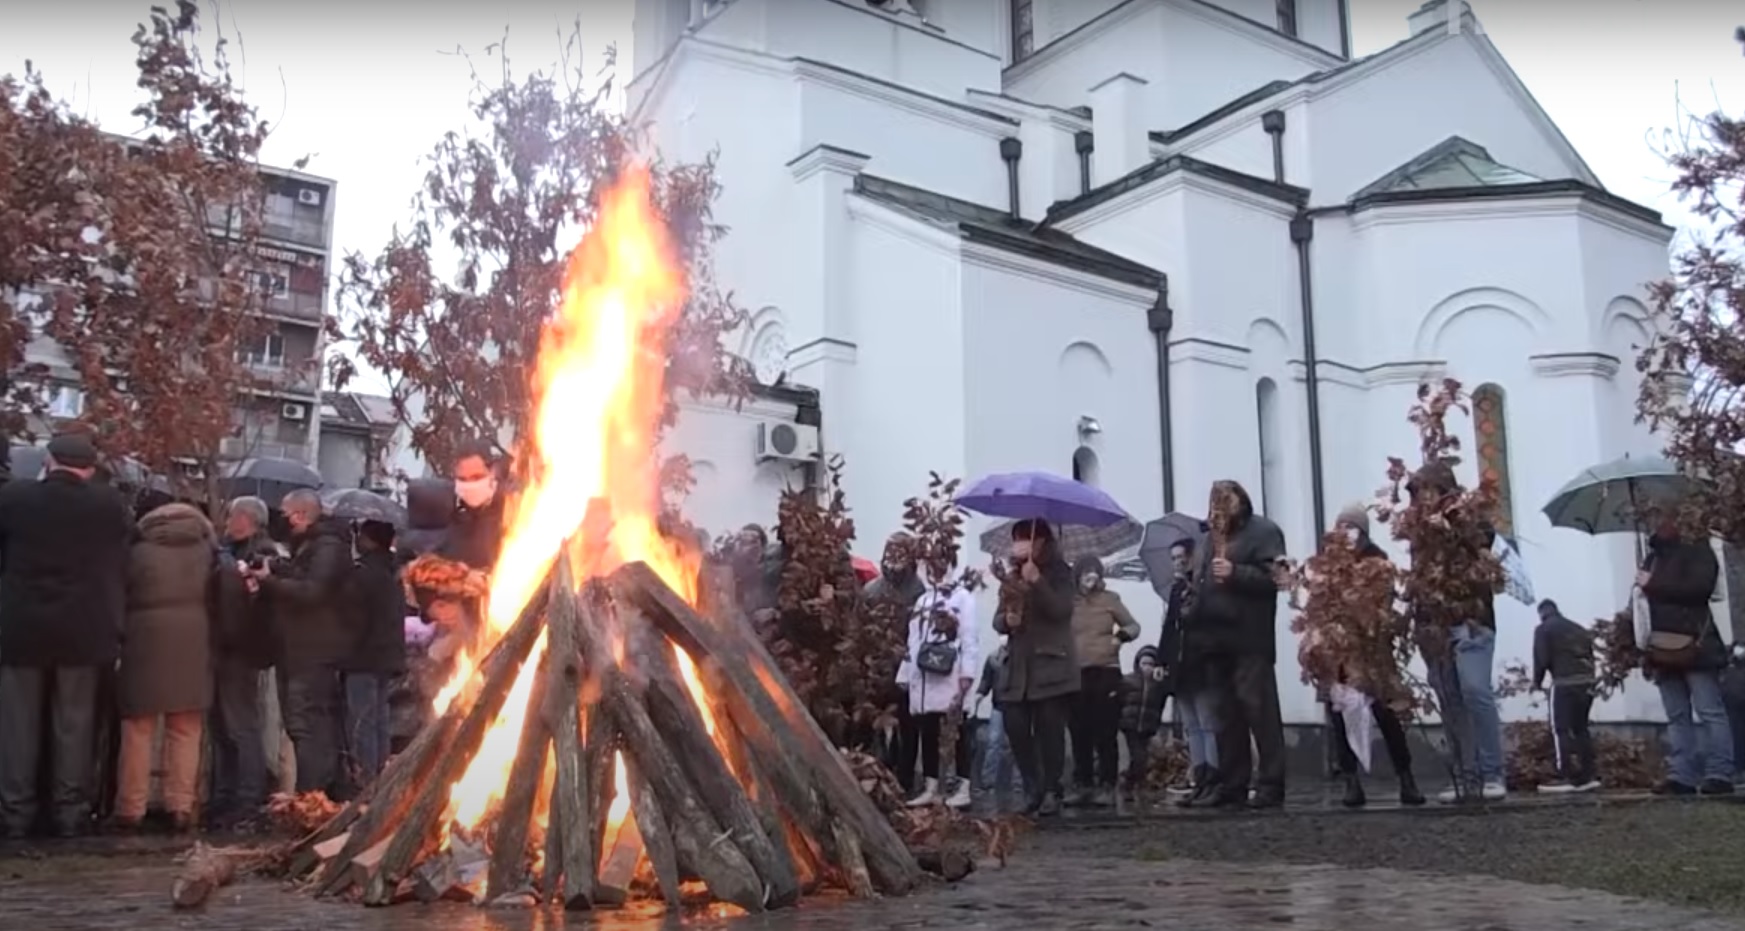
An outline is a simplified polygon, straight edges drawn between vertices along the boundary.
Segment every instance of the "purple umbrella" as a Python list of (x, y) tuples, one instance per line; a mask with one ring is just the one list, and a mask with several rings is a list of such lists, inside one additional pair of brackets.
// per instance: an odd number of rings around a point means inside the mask
[(966, 509), (990, 516), (1022, 520), (1045, 520), (1055, 524), (1102, 527), (1133, 519), (1105, 492), (1080, 482), (1044, 472), (1021, 472), (990, 475), (976, 482), (956, 497), (956, 504)]

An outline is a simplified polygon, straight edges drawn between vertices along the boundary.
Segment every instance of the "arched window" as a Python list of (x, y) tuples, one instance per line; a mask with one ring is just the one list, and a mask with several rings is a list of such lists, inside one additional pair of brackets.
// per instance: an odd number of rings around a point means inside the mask
[(1261, 378), (1256, 385), (1258, 447), (1261, 469), (1260, 510), (1278, 522), (1283, 516), (1284, 475), (1281, 457), (1283, 443), (1280, 434), (1277, 384), (1272, 378)]
[(1494, 384), (1483, 384), (1473, 391), (1472, 400), (1476, 461), (1480, 482), (1492, 484), (1497, 497), (1496, 530), (1505, 537), (1514, 536), (1512, 501), (1508, 453), (1508, 440), (1504, 390)]
[(1099, 485), (1100, 475), (1100, 470), (1098, 458), (1094, 450), (1084, 446), (1079, 446), (1075, 451), (1072, 458), (1072, 476), (1074, 480), (1094, 487)]

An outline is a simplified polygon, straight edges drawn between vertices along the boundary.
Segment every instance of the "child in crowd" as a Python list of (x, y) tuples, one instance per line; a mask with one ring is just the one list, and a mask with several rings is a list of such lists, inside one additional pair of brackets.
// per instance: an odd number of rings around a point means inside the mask
[(1533, 686), (1542, 689), (1547, 676), (1551, 678), (1550, 693), (1559, 781), (1539, 787), (1538, 792), (1554, 794), (1590, 792), (1600, 789), (1593, 741), (1589, 728), (1589, 717), (1595, 697), (1595, 673), (1594, 638), (1591, 630), (1563, 616), (1555, 603), (1548, 599), (1538, 604), (1540, 622), (1535, 633)]
[(1004, 813), (1011, 799), (1024, 797), (1024, 788), (1005, 732), (1001, 705), (993, 696), (997, 694), (1007, 671), (1008, 651), (1006, 637), (1001, 636), (998, 648), (986, 657), (976, 691), (974, 717), (987, 719), (978, 728), (984, 739), (978, 742), (979, 757), (973, 771), (977, 774), (976, 793), (982, 797), (977, 807), (985, 813)]
[(1154, 646), (1144, 646), (1136, 652), (1133, 670), (1124, 678), (1119, 727), (1127, 747), (1128, 767), (1123, 780), (1123, 793), (1136, 798), (1145, 786), (1149, 766), (1150, 744), (1160, 730), (1167, 689), (1155, 674), (1158, 653)]

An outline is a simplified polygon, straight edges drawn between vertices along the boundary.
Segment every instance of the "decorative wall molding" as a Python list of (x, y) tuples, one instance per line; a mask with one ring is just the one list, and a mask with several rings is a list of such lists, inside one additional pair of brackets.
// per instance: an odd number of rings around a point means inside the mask
[(1435, 382), (1447, 376), (1447, 363), (1443, 360), (1420, 360), (1377, 365), (1364, 370), (1366, 384), (1371, 387), (1380, 387), (1398, 385), (1419, 385)]
[(791, 370), (797, 372), (806, 367), (821, 363), (838, 362), (852, 365), (857, 361), (858, 351), (857, 345), (851, 342), (827, 337), (822, 337), (791, 349), (787, 354)]
[(871, 161), (871, 156), (848, 149), (821, 143), (813, 147), (791, 160), (786, 165), (796, 182), (804, 182), (823, 170), (851, 176), (859, 174)]
[(844, 199), (849, 215), (858, 223), (935, 252), (957, 257), (961, 255), (964, 245), (962, 238), (956, 233), (898, 211), (888, 206), (851, 193)]
[(1039, 282), (1060, 286), (1078, 292), (1133, 305), (1139, 310), (1148, 310), (1157, 301), (1157, 292), (1053, 263), (1031, 259), (1007, 250), (979, 243), (966, 241), (962, 243), (960, 251), (965, 264), (1023, 276)]
[[(1331, 384), (1365, 391), (1372, 385), (1364, 370), (1329, 360), (1323, 359), (1318, 361), (1317, 369), (1319, 377), (1319, 383), (1323, 385)], [(1307, 383), (1307, 365), (1302, 359), (1292, 359), (1286, 363), (1293, 383)]]
[(1251, 351), (1246, 347), (1199, 338), (1183, 338), (1170, 341), (1169, 347), (1171, 364), (1182, 362), (1201, 362), (1247, 372), (1251, 367)]
[(1535, 376), (1547, 378), (1568, 377), (1597, 377), (1608, 380), (1614, 378), (1620, 371), (1622, 364), (1618, 358), (1609, 354), (1595, 352), (1539, 353), (1528, 358)]

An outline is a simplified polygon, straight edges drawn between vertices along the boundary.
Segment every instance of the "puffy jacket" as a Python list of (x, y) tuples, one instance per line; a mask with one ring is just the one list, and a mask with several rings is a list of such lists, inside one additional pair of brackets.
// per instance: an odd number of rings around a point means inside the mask
[(1123, 679), (1123, 701), (1118, 723), (1121, 732), (1150, 738), (1160, 730), (1163, 710), (1167, 695), (1166, 685), (1141, 671), (1139, 659), (1149, 654), (1156, 661), (1157, 651), (1152, 646), (1140, 648), (1135, 658), (1134, 669)]
[(262, 582), (262, 592), (269, 600), (281, 641), (281, 666), (295, 671), (345, 663), (355, 642), (348, 630), (343, 602), (353, 561), (344, 525), (334, 520), (322, 520), (295, 542), (289, 563), (278, 567)]
[[(1072, 616), (1072, 632), (1080, 668), (1106, 667), (1118, 669), (1120, 645), (1138, 638), (1141, 628), (1118, 594), (1107, 590), (1100, 582), (1096, 589), (1088, 593), (1081, 590), (1075, 599)], [(1100, 578), (1103, 573), (1102, 563), (1094, 559), (1085, 559), (1075, 567), (1074, 575), (1078, 579), (1093, 573)]]

